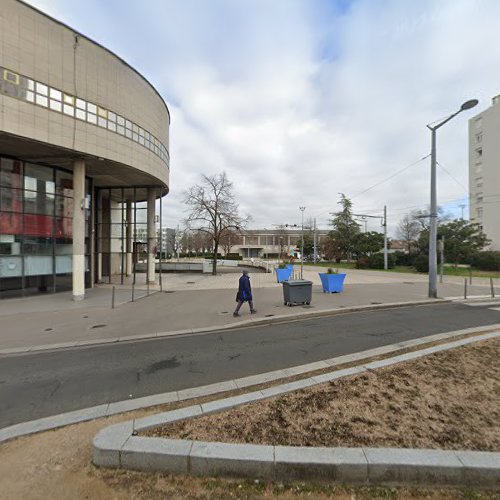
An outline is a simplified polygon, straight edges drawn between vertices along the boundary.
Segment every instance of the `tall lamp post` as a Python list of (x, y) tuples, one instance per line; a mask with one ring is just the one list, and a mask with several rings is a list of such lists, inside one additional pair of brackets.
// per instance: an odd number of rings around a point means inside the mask
[(428, 294), (429, 298), (437, 298), (437, 209), (436, 169), (437, 160), (436, 155), (436, 131), (442, 126), (463, 111), (473, 108), (478, 104), (478, 99), (473, 99), (465, 102), (461, 105), (460, 109), (437, 124), (432, 126), (428, 123), (427, 127), (431, 132), (431, 182), (430, 219), (429, 242), (429, 287)]
[(304, 244), (304, 240), (303, 242), (304, 234), (304, 210), (306, 209), (305, 205), (298, 208), (300, 209), (302, 214), (301, 231), (301, 264), (300, 279), (303, 279), (303, 264)]

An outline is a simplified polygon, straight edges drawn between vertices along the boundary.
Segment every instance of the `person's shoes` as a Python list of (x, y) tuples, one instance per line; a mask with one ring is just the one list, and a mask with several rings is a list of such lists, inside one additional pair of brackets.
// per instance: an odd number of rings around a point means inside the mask
[(257, 311), (258, 310), (254, 309), (250, 311), (252, 315), (253, 314), (257, 313)]
[(235, 312), (233, 313), (233, 317), (239, 317), (240, 316), (239, 313)]

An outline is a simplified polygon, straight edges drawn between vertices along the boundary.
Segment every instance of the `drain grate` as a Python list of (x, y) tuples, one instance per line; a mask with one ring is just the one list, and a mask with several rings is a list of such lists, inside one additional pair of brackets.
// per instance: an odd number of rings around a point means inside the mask
[(48, 332), (49, 331), (53, 331), (53, 328), (46, 328), (43, 330)]
[(165, 293), (175, 293), (175, 291), (171, 290), (167, 291), (162, 291)]
[(263, 317), (272, 317), (276, 315), (273, 314), (268, 314)]
[(91, 328), (91, 329), (95, 329), (104, 327), (108, 326), (105, 324), (95, 324), (97, 325), (93, 325)]
[(185, 283), (189, 284), (196, 284), (196, 282), (188, 281), (188, 282)]
[(371, 304), (374, 305), (378, 305), (383, 303), (381, 302), (380, 302), (372, 301)]

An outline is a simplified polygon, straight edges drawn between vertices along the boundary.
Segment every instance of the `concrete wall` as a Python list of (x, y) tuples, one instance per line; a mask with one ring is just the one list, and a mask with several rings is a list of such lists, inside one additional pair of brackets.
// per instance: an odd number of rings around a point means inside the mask
[[(164, 102), (157, 92), (142, 76), (114, 54), (82, 35), (78, 35), (75, 31), (27, 5), (16, 0), (1, 0), (0, 17), (0, 66), (89, 102), (120, 115), (152, 134), (168, 149), (169, 137), (169, 112)], [(143, 146), (126, 137), (100, 127), (31, 103), (0, 94), (0, 131), (85, 153), (133, 167), (148, 174), (168, 187), (169, 171), (167, 162)], [(111, 165), (105, 164), (106, 168), (111, 169)]]
[(483, 230), (492, 241), (491, 248), (500, 251), (500, 223), (499, 219), (500, 209), (500, 140), (500, 102), (498, 98), (493, 105), (469, 121), (469, 184), (470, 206), (470, 220), (482, 224)]

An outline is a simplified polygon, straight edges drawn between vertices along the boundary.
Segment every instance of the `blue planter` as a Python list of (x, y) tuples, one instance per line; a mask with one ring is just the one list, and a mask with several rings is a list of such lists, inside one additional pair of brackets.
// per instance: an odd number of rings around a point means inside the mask
[(293, 270), (294, 264), (286, 264), (286, 268), (289, 269)]
[(288, 281), (290, 278), (292, 273), (292, 269), (290, 268), (281, 269), (279, 268), (275, 268), (275, 270), (277, 278), (277, 282), (280, 283), (284, 281)]
[(325, 293), (335, 293), (343, 291), (343, 285), (346, 274), (344, 273), (335, 274), (319, 273), (320, 278), (322, 283), (323, 291)]

